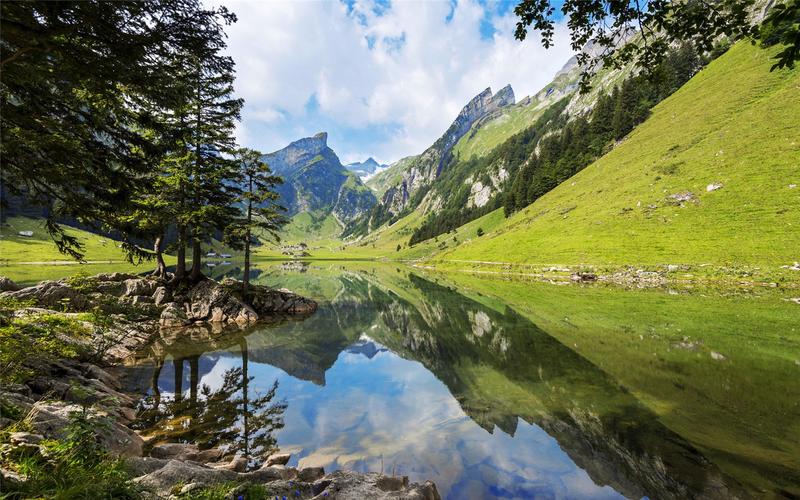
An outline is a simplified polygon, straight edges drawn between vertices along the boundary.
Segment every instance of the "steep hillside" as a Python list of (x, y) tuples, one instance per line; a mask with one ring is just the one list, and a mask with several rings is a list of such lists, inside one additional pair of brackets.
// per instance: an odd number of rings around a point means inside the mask
[(332, 215), (342, 222), (350, 221), (372, 208), (376, 202), (375, 196), (361, 181), (356, 174), (346, 169), (332, 149), (327, 146), (327, 133), (322, 132), (312, 137), (301, 139), (280, 150), (263, 156), (262, 160), (266, 162), (276, 174), (284, 178), (284, 183), (278, 187), (282, 203), (287, 209), (290, 217), (302, 212), (315, 212), (323, 216)]
[(366, 185), (375, 192), (380, 199), (388, 188), (401, 182), (404, 174), (409, 166), (413, 164), (417, 156), (408, 156), (393, 163), (386, 168), (372, 176), (366, 181)]
[[(386, 171), (394, 171), (389, 177), (396, 182), (388, 183), (379, 204), (370, 216), (369, 221), (364, 221), (359, 228), (362, 233), (378, 227), (410, 206), (414, 208), (425, 202), (421, 199), (427, 189), (440, 175), (452, 158), (452, 149), (462, 136), (470, 130), (475, 123), (492, 118), (502, 112), (502, 108), (513, 105), (515, 101), (514, 93), (510, 86), (506, 86), (494, 95), (489, 87), (473, 98), (462, 110), (447, 130), (434, 144), (421, 154), (410, 159), (400, 167)], [(428, 200), (427, 209), (435, 209), (437, 202)]]
[(712, 264), (721, 265), (737, 263), (777, 266), (797, 261), (800, 244), (800, 120), (800, 100), (796, 99), (800, 88), (800, 69), (770, 72), (772, 51), (756, 48), (742, 41), (690, 80), (680, 90), (654, 108), (652, 116), (609, 153), (510, 219), (490, 233), (435, 256), (437, 261), (488, 261), (537, 264)]

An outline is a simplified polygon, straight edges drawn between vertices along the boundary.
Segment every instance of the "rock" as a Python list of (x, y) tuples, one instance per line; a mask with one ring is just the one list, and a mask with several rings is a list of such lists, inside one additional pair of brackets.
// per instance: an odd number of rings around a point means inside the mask
[(317, 302), (298, 295), (288, 290), (276, 290), (261, 286), (252, 286), (249, 294), (248, 299), (254, 310), (260, 315), (289, 314), (310, 314), (317, 310)]
[(408, 476), (381, 476), (376, 482), (377, 487), (384, 491), (398, 491), (408, 486)]
[(124, 290), (123, 293), (124, 296), (135, 296), (144, 295), (151, 296), (154, 292), (158, 284), (154, 281), (143, 278), (130, 278), (123, 281)]
[(292, 469), (291, 471), (285, 467), (277, 466), (264, 466), (259, 469), (242, 475), (248, 480), (255, 482), (269, 482), (277, 480), (288, 480), (296, 477), (296, 470)]
[(91, 304), (88, 298), (82, 293), (72, 288), (64, 283), (53, 281), (44, 281), (35, 286), (25, 288), (15, 291), (3, 292), (0, 296), (21, 300), (34, 300), (38, 305), (52, 308), (60, 310), (66, 307), (80, 310), (90, 308)]
[(178, 327), (190, 324), (190, 321), (185, 311), (175, 302), (172, 302), (167, 304), (165, 308), (162, 311), (159, 320), (159, 325), (166, 327)]
[(248, 461), (245, 457), (235, 456), (230, 462), (221, 464), (216, 464), (212, 467), (219, 469), (232, 471), (237, 472), (246, 472)]
[(711, 350), (710, 355), (713, 359), (718, 361), (722, 361), (728, 359), (722, 354)]
[(10, 491), (14, 491), (18, 486), (27, 481), (27, 476), (18, 473), (4, 468), (0, 468), (0, 492)]
[[(30, 423), (35, 432), (47, 438), (54, 438), (61, 439), (65, 437), (66, 428), (69, 424), (71, 414), (82, 410), (79, 405), (59, 401), (51, 402), (40, 401), (34, 404), (31, 413)], [(142, 455), (143, 441), (135, 432), (110, 418), (103, 427), (98, 429), (98, 437), (101, 443), (111, 454), (126, 457), (136, 457)]]
[(95, 290), (103, 294), (110, 295), (118, 297), (122, 295), (125, 290), (124, 286), (121, 282), (117, 281), (99, 281), (95, 286)]
[(679, 270), (680, 270), (680, 266), (674, 265), (668, 265), (667, 267), (667, 271), (670, 272), (675, 272)]
[(192, 492), (193, 491), (203, 488), (205, 486), (201, 483), (197, 482), (193, 482), (185, 485), (180, 489), (180, 493), (181, 495), (185, 495)]
[(113, 273), (102, 273), (95, 276), (93, 278), (99, 281), (112, 282), (120, 282), (129, 279), (133, 279), (137, 276), (125, 273), (115, 272)]
[(587, 272), (579, 272), (571, 275), (570, 278), (572, 281), (581, 282), (590, 282), (598, 280), (596, 274)]
[(45, 439), (42, 435), (25, 432), (14, 432), (9, 435), (9, 439), (12, 444), (39, 444)]
[(668, 196), (668, 198), (681, 205), (686, 202), (695, 201), (697, 200), (694, 194), (688, 191), (677, 193)]
[(4, 276), (0, 276), (0, 291), (17, 291), (22, 288), (9, 278)]
[(172, 299), (172, 295), (167, 289), (167, 288), (163, 286), (158, 286), (155, 290), (152, 296), (153, 302), (156, 305), (161, 305), (168, 302)]
[(716, 183), (707, 184), (706, 190), (707, 192), (711, 192), (722, 188), (723, 184), (714, 182)]
[(291, 457), (291, 453), (279, 453), (277, 454), (273, 454), (269, 456), (265, 462), (265, 467), (269, 467), (275, 465), (286, 465), (289, 461)]
[(125, 460), (125, 468), (132, 477), (139, 477), (151, 473), (164, 467), (170, 460), (160, 459), (149, 457), (132, 457)]
[(154, 446), (151, 450), (150, 456), (154, 458), (164, 459), (189, 460), (196, 460), (199, 453), (198, 445), (185, 443), (167, 443)]
[(240, 300), (231, 290), (212, 280), (204, 280), (191, 289), (188, 294), (188, 299), (191, 305), (190, 318), (196, 321), (208, 321), (225, 322), (241, 324), (248, 324), (257, 321), (258, 315), (251, 307)]
[(153, 304), (153, 300), (150, 296), (142, 295), (137, 295), (132, 297), (131, 304), (134, 305), (151, 305)]
[(174, 486), (180, 483), (188, 484), (194, 482), (198, 482), (206, 484), (213, 484), (234, 481), (239, 476), (234, 471), (213, 468), (192, 462), (184, 462), (176, 460), (169, 460), (163, 467), (136, 478), (134, 482), (145, 488), (164, 494), (169, 494)]
[(322, 478), (325, 474), (323, 467), (304, 467), (306, 468), (299, 469), (297, 479), (304, 482), (312, 482)]
[(211, 449), (199, 451), (196, 456), (195, 460), (199, 462), (204, 463), (214, 462), (219, 460), (223, 457), (225, 453), (222, 449), (216, 448), (211, 448)]

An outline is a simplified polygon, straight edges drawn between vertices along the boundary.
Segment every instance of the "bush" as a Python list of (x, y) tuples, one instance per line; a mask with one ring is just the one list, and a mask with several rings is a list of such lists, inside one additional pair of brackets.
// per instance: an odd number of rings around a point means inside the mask
[(76, 319), (50, 314), (43, 314), (24, 318), (10, 318), (0, 326), (0, 382), (7, 383), (22, 382), (35, 375), (35, 367), (39, 361), (47, 361), (66, 358), (76, 358), (90, 353), (90, 349), (84, 342), (90, 338), (91, 331)]
[[(66, 429), (66, 437), (62, 440), (47, 440), (42, 443), (42, 453), (27, 453), (14, 458), (13, 451), (2, 456), (2, 465), (28, 477), (24, 483), (11, 485), (3, 494), (3, 498), (15, 499), (20, 498), (48, 498), (71, 499), (98, 498), (130, 499), (140, 497), (125, 469), (122, 461), (109, 456), (100, 444), (97, 433), (103, 431), (107, 424), (106, 419), (89, 414), (88, 407), (84, 407), (82, 411), (74, 412), (70, 415), (70, 422)], [(0, 441), (7, 442), (7, 435), (0, 436)]]

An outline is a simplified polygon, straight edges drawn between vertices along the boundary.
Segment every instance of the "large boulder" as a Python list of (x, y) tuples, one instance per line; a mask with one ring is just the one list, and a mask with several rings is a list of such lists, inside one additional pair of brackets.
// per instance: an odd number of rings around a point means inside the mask
[(172, 295), (167, 288), (163, 286), (158, 286), (155, 290), (152, 297), (154, 304), (159, 306), (168, 302), (172, 300)]
[(258, 314), (248, 305), (241, 300), (226, 287), (212, 280), (204, 280), (193, 287), (187, 295), (190, 304), (189, 319), (196, 321), (201, 321), (235, 323), (242, 325), (257, 322)]
[(0, 297), (11, 298), (24, 301), (31, 300), (35, 301), (37, 305), (54, 309), (62, 309), (66, 307), (72, 309), (81, 310), (86, 309), (91, 307), (91, 302), (84, 294), (64, 283), (55, 281), (43, 281), (37, 285), (14, 291), (3, 292)]
[(6, 276), (0, 276), (0, 291), (17, 291), (22, 288)]
[(166, 307), (162, 310), (159, 321), (159, 324), (164, 327), (179, 327), (187, 325), (191, 323), (184, 309), (180, 307), (180, 305), (174, 302), (166, 303)]
[(131, 278), (123, 281), (124, 290), (123, 295), (126, 296), (151, 296), (155, 291), (159, 284), (155, 281), (144, 278)]
[(248, 296), (248, 301), (259, 315), (288, 314), (310, 314), (317, 310), (317, 303), (314, 301), (296, 294), (288, 290), (280, 289), (273, 289), (262, 286), (251, 286)]
[[(81, 406), (60, 401), (48, 402), (41, 401), (34, 404), (31, 413), (30, 424), (35, 432), (48, 438), (62, 439), (66, 437), (67, 428), (70, 422), (71, 415), (82, 411)], [(118, 423), (113, 419), (107, 419), (102, 427), (98, 427), (97, 435), (102, 445), (112, 454), (123, 457), (137, 457), (142, 455), (143, 441), (138, 435), (130, 429)], [(104, 416), (95, 414), (95, 416)]]
[(162, 494), (169, 494), (173, 487), (179, 484), (199, 483), (207, 485), (235, 481), (239, 475), (235, 472), (230, 470), (213, 468), (193, 462), (187, 462), (176, 460), (169, 460), (164, 466), (154, 471), (134, 479), (135, 482), (144, 488)]

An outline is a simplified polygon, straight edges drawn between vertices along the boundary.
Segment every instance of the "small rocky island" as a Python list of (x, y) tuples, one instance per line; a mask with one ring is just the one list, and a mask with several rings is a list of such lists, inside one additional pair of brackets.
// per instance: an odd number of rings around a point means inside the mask
[(88, 479), (78, 497), (92, 496), (93, 482), (113, 481), (119, 498), (273, 498), (354, 499), (377, 498), (435, 500), (440, 498), (434, 483), (409, 483), (408, 477), (340, 470), (326, 474), (322, 467), (289, 468), (290, 455), (275, 451), (253, 468), (247, 459), (220, 447), (199, 447), (191, 442), (163, 443), (147, 442), (135, 429), (142, 395), (126, 392), (121, 366), (166, 330), (174, 337), (203, 325), (215, 333), (288, 317), (304, 317), (317, 311), (317, 303), (290, 291), (251, 284), (244, 295), (240, 281), (229, 279), (218, 282), (206, 278), (192, 285), (172, 285), (170, 279), (113, 273), (43, 282), (25, 289), (0, 276), (0, 327), (4, 349), (0, 360), (3, 380), (0, 390), (0, 492), (11, 492), (11, 498), (25, 498), (49, 480), (40, 476), (57, 469), (70, 474), (86, 474)]

